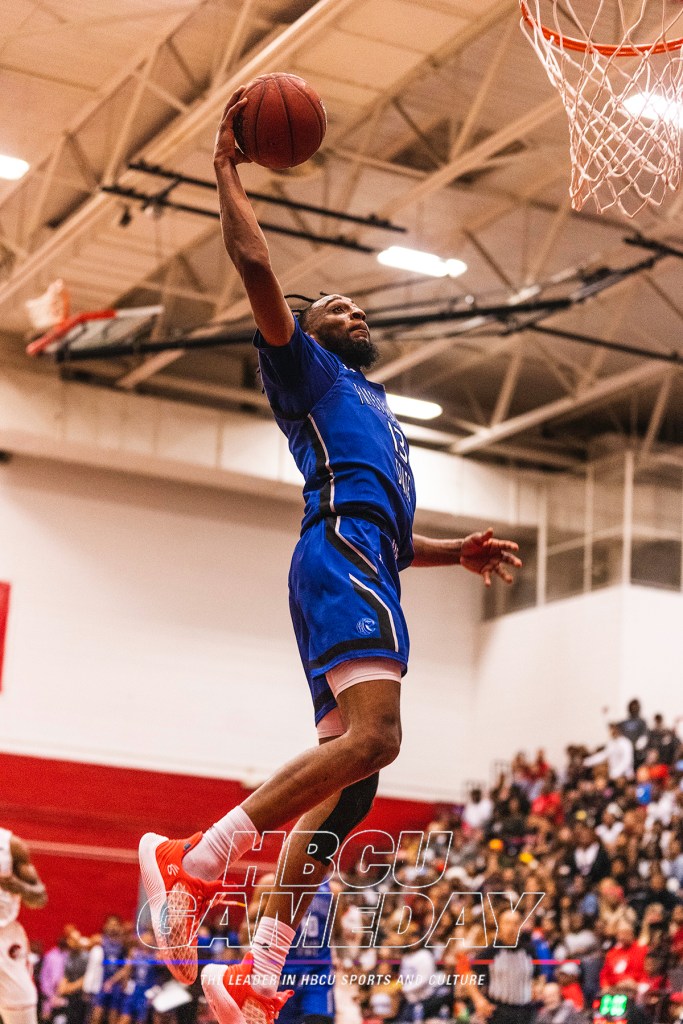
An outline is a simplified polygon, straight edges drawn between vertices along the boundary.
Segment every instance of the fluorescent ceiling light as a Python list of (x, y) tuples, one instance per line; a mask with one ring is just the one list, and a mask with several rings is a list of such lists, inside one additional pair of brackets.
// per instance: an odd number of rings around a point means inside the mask
[(463, 261), (456, 259), (444, 259), (434, 254), (398, 246), (392, 246), (377, 255), (377, 260), (383, 265), (436, 277), (458, 277), (467, 271), (467, 265)]
[(389, 407), (396, 416), (407, 416), (414, 419), (429, 420), (434, 419), (441, 415), (443, 411), (442, 407), (436, 403), (387, 393), (386, 397)]
[(10, 180), (18, 180), (26, 173), (29, 168), (29, 164), (22, 159), (0, 154), (0, 178)]
[(661, 94), (655, 93), (639, 92), (631, 95), (624, 100), (623, 105), (630, 115), (645, 121), (653, 122), (657, 120), (663, 120), (683, 126), (683, 108), (681, 104)]

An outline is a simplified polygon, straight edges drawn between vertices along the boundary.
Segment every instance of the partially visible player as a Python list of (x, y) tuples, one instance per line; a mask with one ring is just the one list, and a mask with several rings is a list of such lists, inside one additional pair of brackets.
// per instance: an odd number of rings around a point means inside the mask
[(101, 1024), (104, 1018), (109, 1024), (113, 1024), (113, 1014), (118, 1008), (122, 993), (120, 981), (123, 977), (120, 973), (123, 966), (123, 931), (121, 919), (116, 915), (109, 915), (104, 922), (101, 939), (101, 962), (102, 976), (99, 990), (94, 997), (90, 1024)]
[(332, 1024), (335, 1014), (333, 961), (329, 940), (328, 928), (333, 895), (327, 878), (319, 887), (310, 904), (305, 918), (298, 928), (293, 943), (283, 968), (284, 988), (293, 988), (294, 994), (279, 1012), (278, 1024)]
[(30, 949), (26, 932), (17, 919), (22, 902), (28, 908), (39, 909), (46, 905), (47, 899), (46, 891), (30, 858), (30, 853), (26, 844), (8, 830), (0, 827), (0, 1014), (4, 1024), (37, 1024), (37, 1006), (38, 998), (29, 957)]
[(151, 1003), (147, 993), (157, 985), (159, 967), (153, 951), (154, 935), (150, 929), (142, 932), (138, 942), (135, 942), (129, 951), (126, 966), (126, 977), (122, 985), (123, 995), (120, 1004), (120, 1013), (117, 1024), (144, 1024), (148, 1019)]

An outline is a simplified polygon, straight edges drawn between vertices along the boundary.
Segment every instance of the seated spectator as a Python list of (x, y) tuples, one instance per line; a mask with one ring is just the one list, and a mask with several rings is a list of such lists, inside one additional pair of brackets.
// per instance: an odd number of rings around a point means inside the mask
[(603, 812), (600, 824), (596, 828), (596, 833), (611, 854), (614, 850), (615, 844), (623, 831), (622, 812), (618, 804), (614, 803), (610, 803)]
[[(668, 779), (662, 780), (654, 780), (651, 784), (651, 799), (647, 810), (646, 827), (652, 828), (656, 821), (666, 828), (670, 825), (676, 810), (678, 790), (673, 780)], [(649, 769), (650, 775), (653, 769)]]
[(589, 823), (585, 821), (576, 825), (574, 832), (574, 848), (570, 854), (569, 865), (572, 871), (583, 876), (591, 886), (609, 875), (610, 863), (609, 857), (601, 841)]
[(564, 815), (561, 795), (557, 788), (557, 781), (554, 773), (550, 773), (543, 779), (541, 789), (539, 793), (532, 802), (530, 824), (549, 830), (564, 823)]
[[(396, 1020), (403, 1022), (411, 1022), (425, 1020), (434, 1008), (429, 1002), (436, 996), (435, 987), (430, 981), (436, 970), (435, 959), (432, 950), (425, 948), (407, 949), (402, 957), (399, 972), (402, 979), (402, 991), (403, 1001)], [(420, 930), (411, 922), (402, 939), (401, 945), (408, 947), (419, 938)]]
[(396, 1018), (401, 1000), (401, 985), (391, 959), (391, 950), (381, 948), (378, 952), (378, 961), (374, 973), (375, 977), (382, 979), (371, 986), (367, 996), (368, 1009), (372, 1018), (381, 1021), (387, 1021)]
[(650, 804), (652, 797), (652, 787), (649, 770), (646, 765), (642, 765), (637, 769), (636, 776), (636, 797), (640, 805), (646, 807)]
[(643, 1007), (653, 1020), (661, 1020), (659, 1012), (662, 1008), (667, 995), (668, 986), (666, 973), (666, 957), (649, 952), (645, 959), (645, 972), (644, 977), (637, 989), (637, 1000), (639, 1005)]
[(590, 925), (590, 918), (578, 911), (574, 911), (569, 915), (568, 926), (560, 943), (555, 947), (554, 954), (555, 959), (560, 960), (579, 959), (595, 951), (600, 945), (595, 931)]
[(559, 985), (555, 983), (550, 983), (544, 986), (542, 994), (543, 1004), (534, 1024), (585, 1024), (585, 1019), (571, 1000), (564, 999)]
[(616, 936), (618, 927), (624, 922), (634, 928), (636, 920), (636, 913), (626, 902), (623, 889), (611, 878), (605, 878), (599, 886), (600, 900), (599, 918), (603, 934), (610, 939)]
[(520, 851), (524, 845), (528, 831), (527, 822), (528, 805), (522, 796), (514, 790), (505, 803), (496, 809), (495, 818), (491, 826), (491, 831), (501, 839), (507, 852), (513, 855)]
[(584, 996), (579, 982), (580, 974), (580, 967), (578, 963), (571, 961), (558, 965), (557, 970), (557, 982), (563, 1000), (572, 1002), (575, 1007), (578, 1011), (582, 1011), (585, 1005)]
[(554, 911), (547, 911), (538, 921), (531, 934), (531, 940), (537, 965), (541, 976), (549, 981), (553, 978), (554, 970), (552, 943), (556, 932), (554, 916)]
[(613, 947), (606, 953), (604, 965), (600, 973), (600, 984), (603, 989), (610, 989), (617, 986), (623, 987), (627, 985), (635, 990), (637, 986), (645, 977), (645, 970), (644, 965), (646, 953), (646, 949), (635, 941), (634, 926), (623, 920), (616, 928), (616, 941)]

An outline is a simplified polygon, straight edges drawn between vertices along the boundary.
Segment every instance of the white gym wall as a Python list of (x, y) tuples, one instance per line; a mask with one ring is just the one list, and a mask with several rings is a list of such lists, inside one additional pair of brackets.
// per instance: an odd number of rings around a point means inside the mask
[[(308, 694), (288, 616), (286, 581), (290, 554), (298, 536), (299, 504), (22, 456), (0, 466), (0, 578), (13, 584), (0, 719), (0, 747), (5, 751), (258, 781), (314, 739)], [(557, 761), (567, 741), (602, 742), (605, 714), (622, 713), (630, 696), (643, 695), (646, 713), (675, 714), (681, 596), (642, 588), (615, 587), (482, 623), (480, 581), (458, 570), (411, 570), (403, 574), (405, 605), (412, 636), (411, 670), (404, 687), (405, 745), (399, 760), (384, 773), (383, 793), (408, 797), (459, 798), (464, 780), (489, 777), (492, 751), (500, 758), (542, 746)], [(658, 652), (656, 673), (649, 662), (653, 648)]]
[[(0, 467), (0, 577), (12, 583), (4, 688), (0, 701), (0, 746), (5, 751), (236, 778), (255, 782), (315, 740), (310, 702), (288, 615), (287, 576), (290, 554), (298, 536), (299, 507), (225, 492), (22, 457)], [(400, 761), (385, 773), (384, 793), (417, 797), (452, 796), (466, 771), (465, 723), (471, 716), (474, 645), (480, 598), (479, 581), (444, 569), (406, 572), (406, 610), (412, 629), (414, 661), (405, 690), (406, 745)]]

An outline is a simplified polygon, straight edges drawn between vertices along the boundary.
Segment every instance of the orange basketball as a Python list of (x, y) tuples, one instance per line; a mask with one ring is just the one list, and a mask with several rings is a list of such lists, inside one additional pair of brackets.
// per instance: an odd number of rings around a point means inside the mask
[(248, 84), (244, 93), (248, 101), (234, 119), (235, 138), (242, 152), (257, 164), (273, 169), (291, 168), (308, 160), (320, 147), (326, 131), (326, 113), (321, 98), (301, 77), (283, 72), (261, 75)]

